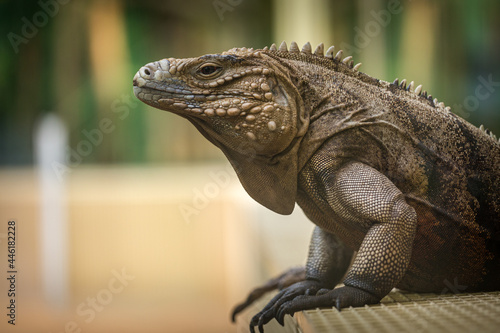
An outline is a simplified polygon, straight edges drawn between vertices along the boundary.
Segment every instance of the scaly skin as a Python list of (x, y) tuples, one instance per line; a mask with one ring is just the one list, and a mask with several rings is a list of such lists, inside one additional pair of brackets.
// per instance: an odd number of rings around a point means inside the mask
[[(420, 292), (465, 291), (484, 291), (500, 289), (500, 144), (492, 134), (473, 126), (457, 116), (421, 88), (396, 79), (393, 83), (378, 80), (358, 71), (359, 65), (354, 66), (349, 56), (341, 61), (341, 50), (334, 58), (331, 47), (324, 57), (322, 44), (312, 53), (309, 43), (300, 51), (294, 42), (288, 50), (284, 42), (278, 50), (274, 45), (269, 49), (233, 49), (221, 54), (187, 59), (165, 59), (143, 66), (134, 78), (134, 91), (137, 97), (151, 106), (178, 114), (192, 122), (205, 137), (223, 151), (235, 169), (244, 188), (259, 203), (280, 214), (290, 214), (296, 202), (315, 225), (305, 271), (298, 270), (275, 280), (252, 293), (246, 301), (235, 309), (233, 317), (263, 293), (273, 288), (284, 287), (251, 322), (251, 331), (275, 318), (281, 323), (286, 314), (317, 307), (346, 307), (377, 303), (394, 287)], [(286, 278), (294, 284), (280, 283)], [(335, 288), (340, 281), (345, 286)]]

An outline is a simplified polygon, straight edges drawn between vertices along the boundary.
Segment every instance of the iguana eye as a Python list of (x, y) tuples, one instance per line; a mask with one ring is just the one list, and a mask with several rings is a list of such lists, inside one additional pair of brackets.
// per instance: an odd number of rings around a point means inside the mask
[(202, 65), (198, 70), (198, 73), (202, 76), (206, 78), (212, 77), (216, 75), (222, 68), (222, 67), (212, 63)]

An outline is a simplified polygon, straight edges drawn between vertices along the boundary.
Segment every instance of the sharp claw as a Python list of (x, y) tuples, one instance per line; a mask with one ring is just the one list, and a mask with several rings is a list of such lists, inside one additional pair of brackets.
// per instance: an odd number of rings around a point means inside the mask
[(261, 317), (261, 313), (260, 312), (253, 317), (252, 318), (249, 325), (250, 327), (250, 331), (251, 333), (255, 333), (255, 329), (254, 328), (258, 323)]
[(287, 302), (281, 306), (276, 316), (276, 320), (283, 326), (284, 326), (284, 319), (287, 314), (291, 315), (291, 316), (297, 311), (296, 309), (296, 305), (292, 304), (295, 302), (293, 301), (289, 301), (291, 302)]
[(341, 301), (339, 296), (336, 300), (335, 305), (336, 308), (340, 313), (341, 309)]
[(271, 309), (267, 311), (262, 311), (258, 314), (253, 317), (250, 326), (258, 326), (259, 332), (262, 333), (264, 332), (264, 328), (263, 326), (269, 322), (274, 316), (275, 311), (273, 310), (275, 309)]
[(278, 312), (276, 316), (276, 319), (278, 323), (282, 326), (284, 326), (284, 318), (286, 314), (285, 310), (285, 306), (282, 306)]
[(262, 318), (262, 316), (260, 321), (259, 319), (258, 328), (260, 333), (264, 333), (264, 327), (263, 329), (264, 324)]
[(233, 311), (231, 315), (231, 321), (234, 323), (236, 320), (236, 315), (247, 306), (243, 304), (241, 304), (237, 306)]

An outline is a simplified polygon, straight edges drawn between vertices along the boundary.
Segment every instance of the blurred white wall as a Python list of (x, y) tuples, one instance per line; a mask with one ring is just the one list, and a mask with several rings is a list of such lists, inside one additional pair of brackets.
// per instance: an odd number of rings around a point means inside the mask
[[(164, 332), (165, 327), (170, 327), (172, 332), (222, 332), (235, 330), (228, 320), (232, 306), (244, 299), (251, 288), (289, 267), (304, 263), (312, 224), (304, 218), (299, 208), (292, 216), (280, 216), (269, 211), (256, 203), (245, 193), (232, 170), (225, 163), (197, 166), (155, 167), (77, 167), (67, 174), (68, 245), (70, 300), (66, 308), (62, 310), (46, 302), (42, 295), (42, 261), (38, 253), (39, 243), (38, 233), (42, 232), (39, 213), (40, 195), (36, 174), (32, 169), (0, 169), (0, 183), (5, 190), (0, 193), (0, 222), (16, 217), (19, 227), (19, 304), (26, 319), (20, 319), (18, 327), (29, 331), (35, 327), (41, 332), (63, 332), (68, 323), (85, 332)], [(6, 258), (6, 248), (1, 241), (0, 258)]]

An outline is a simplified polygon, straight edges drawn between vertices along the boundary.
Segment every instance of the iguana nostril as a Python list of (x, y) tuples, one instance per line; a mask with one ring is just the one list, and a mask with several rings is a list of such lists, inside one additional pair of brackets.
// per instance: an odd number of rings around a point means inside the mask
[(150, 66), (143, 66), (140, 70), (140, 75), (144, 78), (148, 79), (152, 79), (152, 78), (154, 71), (153, 71), (148, 67)]

